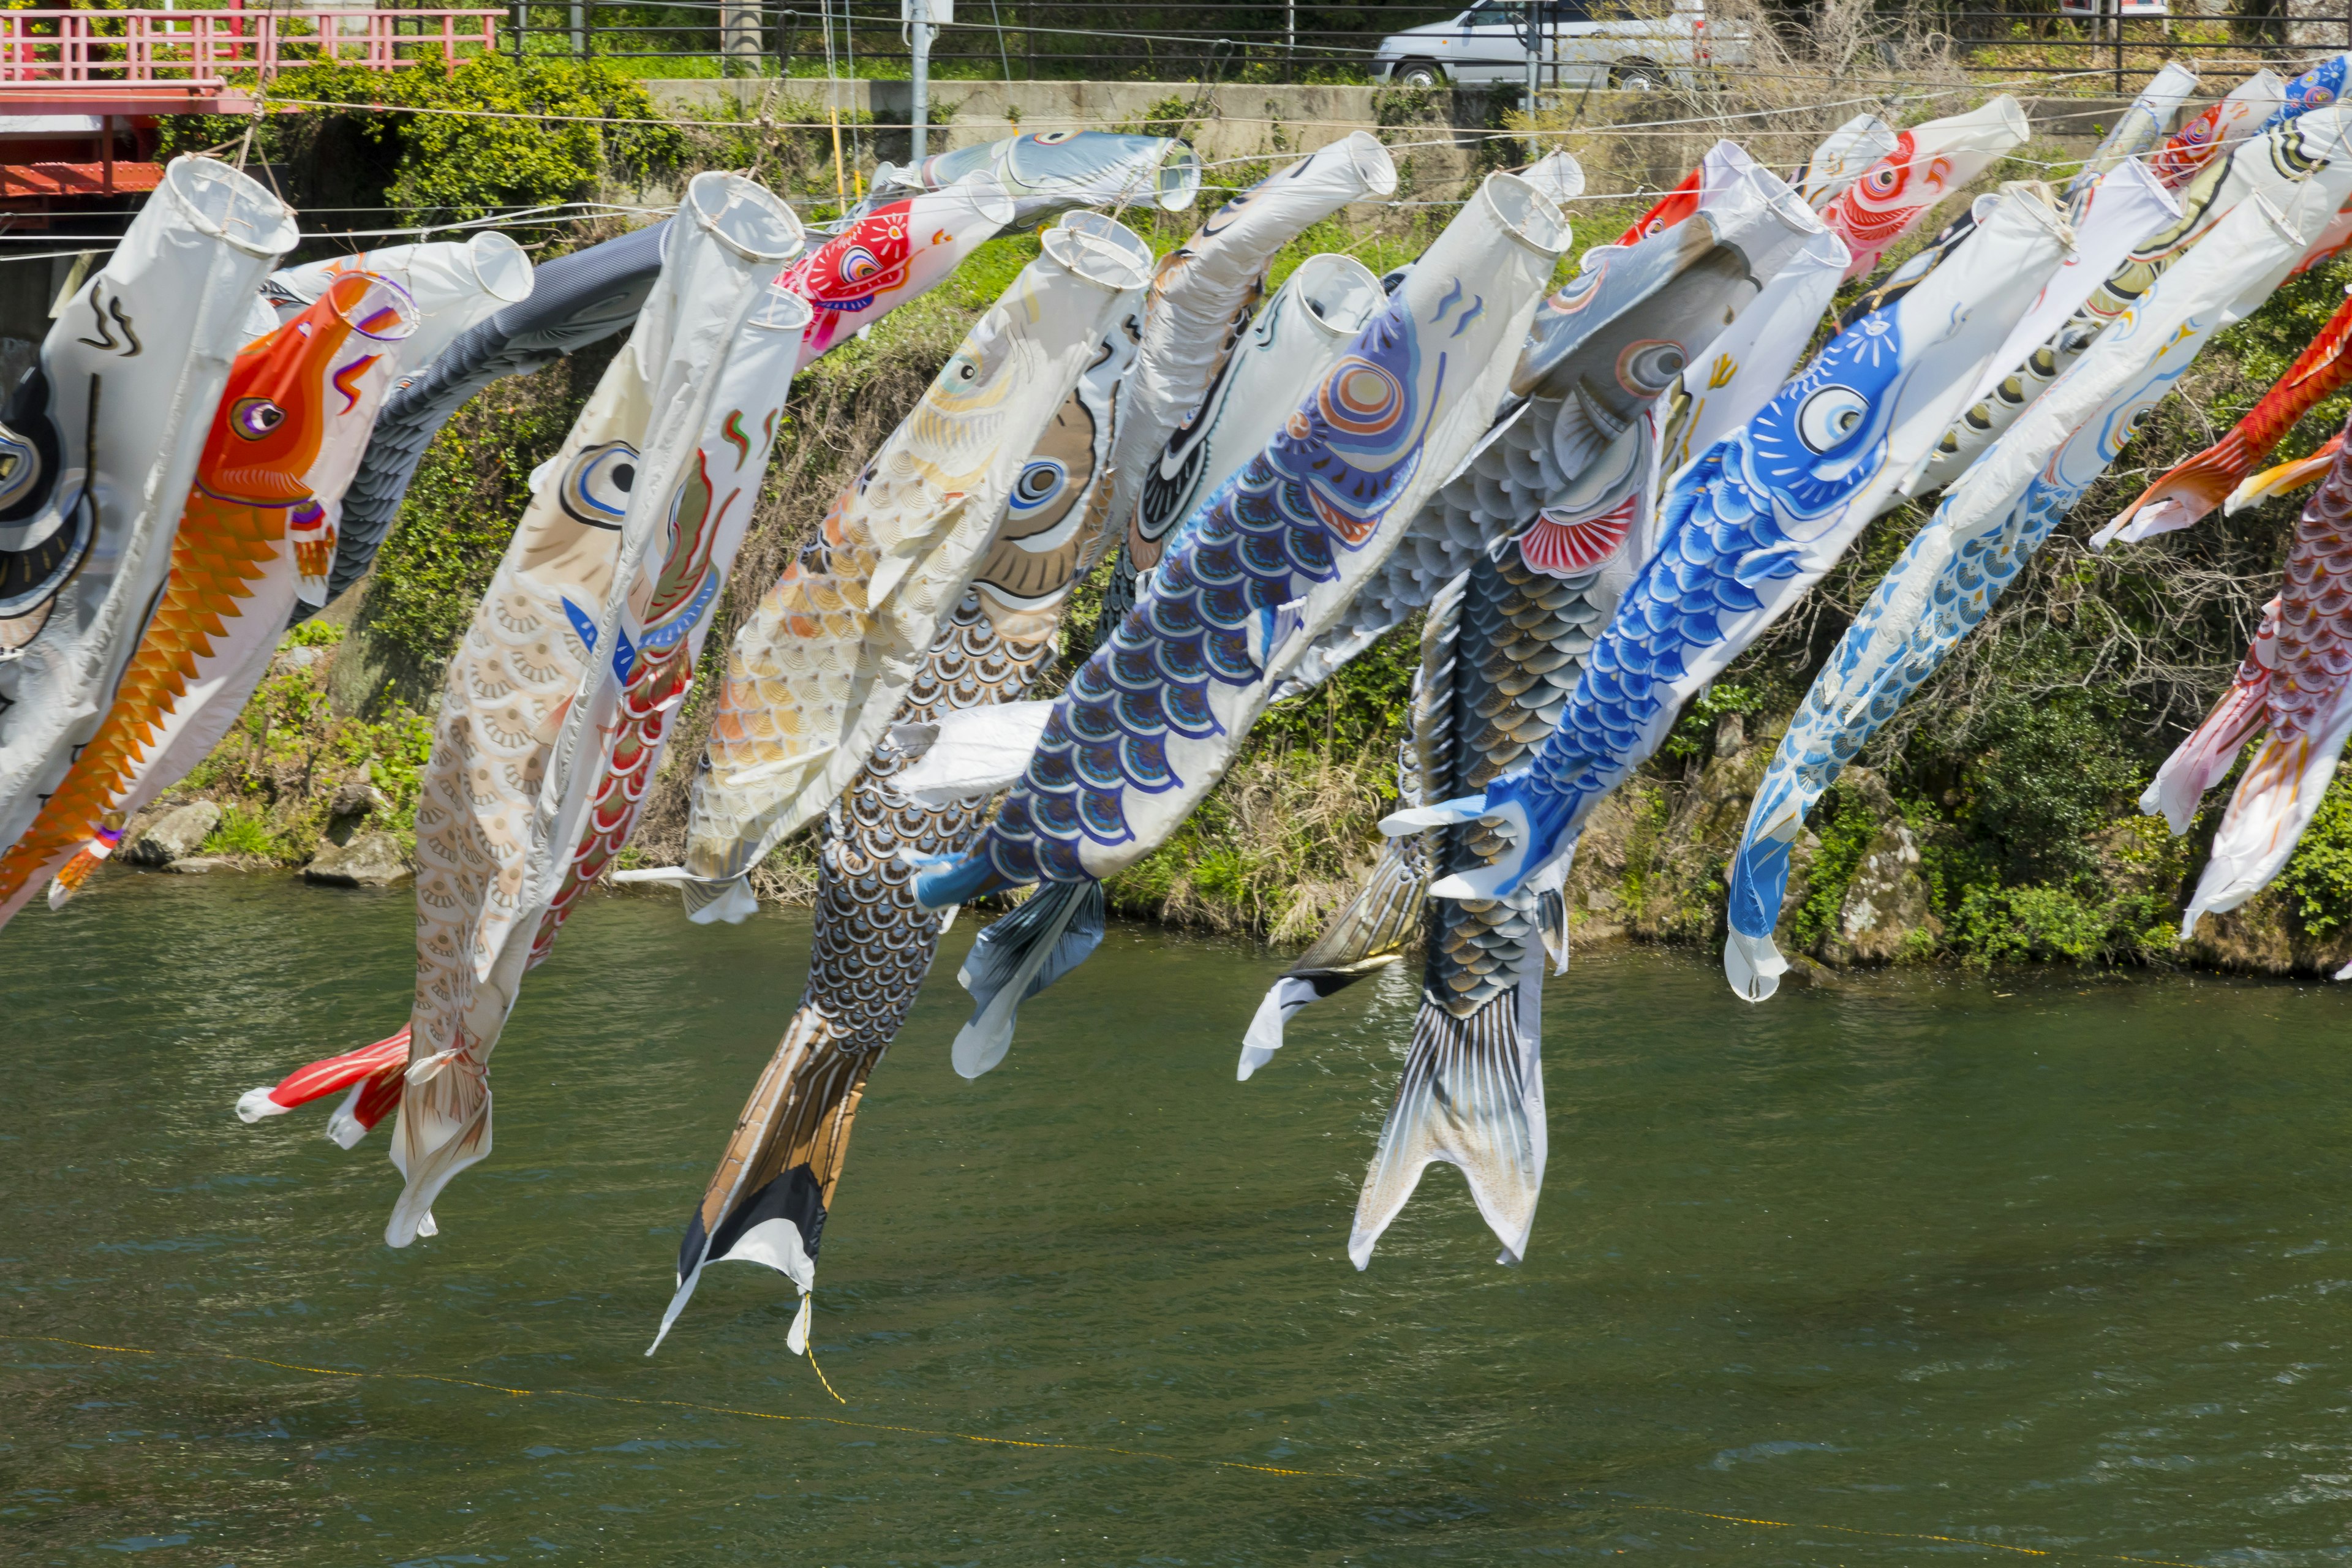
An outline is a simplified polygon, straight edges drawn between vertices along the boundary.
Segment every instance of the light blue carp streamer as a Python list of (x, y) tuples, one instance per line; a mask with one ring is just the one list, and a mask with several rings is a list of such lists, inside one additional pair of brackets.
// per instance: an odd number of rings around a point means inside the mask
[[(1727, 871), (1729, 925), (1741, 935), (1761, 939), (1772, 935), (1785, 894), (1791, 843), (1812, 806), (1850, 762), (1990, 611), (2061, 521), (2115, 459), (2138, 423), (2189, 367), (2187, 359), (2155, 377), (2129, 400), (2067, 443), (1992, 529), (1979, 529), (1948, 558), (1936, 531), (1965, 490), (1948, 492), (1933, 522), (1914, 539), (1877, 588), (1812, 685), (1759, 785), (1742, 841)], [(1923, 591), (1926, 606), (1907, 639), (1874, 648), (1891, 616), (1901, 616)], [(1767, 834), (1765, 824), (1784, 821), (1785, 834)]]
[(1790, 848), (1820, 795), (1990, 609), (2083, 495), (2111, 466), (2145, 416), (2170, 392), (2216, 331), (2258, 309), (2352, 187), (2352, 174), (2317, 172), (2280, 213), (2249, 203), (2229, 215), (2134, 305), (1953, 488), (1873, 595), (1814, 681), (1761, 779), (1727, 876), (1729, 941), (1725, 960), (1735, 988), (1754, 1001), (1769, 994), (1778, 968), (1769, 943), (1786, 892)]
[(2334, 103), (2343, 95), (2348, 62), (2352, 62), (2352, 57), (2339, 53), (2288, 83), (2283, 105), (2258, 127), (2253, 135), (2261, 135), (2311, 110)]

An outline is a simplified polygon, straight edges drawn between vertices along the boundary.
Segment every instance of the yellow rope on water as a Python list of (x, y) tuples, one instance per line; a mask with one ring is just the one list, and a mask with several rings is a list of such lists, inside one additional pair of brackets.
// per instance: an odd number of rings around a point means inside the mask
[(822, 1371), (816, 1361), (812, 1343), (804, 1352), (813, 1371), (814, 1371), (826, 1393), (835, 1398), (837, 1403), (846, 1405), (847, 1401), (838, 1394)]

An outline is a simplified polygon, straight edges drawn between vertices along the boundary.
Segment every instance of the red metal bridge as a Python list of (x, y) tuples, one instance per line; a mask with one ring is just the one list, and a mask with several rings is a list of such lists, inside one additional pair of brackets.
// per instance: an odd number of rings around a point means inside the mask
[[(462, 55), (494, 50), (502, 9), (247, 8), (235, 3), (225, 9), (0, 10), (0, 213), (21, 214), (27, 200), (133, 195), (155, 188), (163, 170), (152, 162), (154, 116), (196, 113), (247, 114), (268, 101), (259, 89), (284, 68), (330, 60), (375, 70), (451, 68)], [(9, 226), (39, 226), (18, 218)]]

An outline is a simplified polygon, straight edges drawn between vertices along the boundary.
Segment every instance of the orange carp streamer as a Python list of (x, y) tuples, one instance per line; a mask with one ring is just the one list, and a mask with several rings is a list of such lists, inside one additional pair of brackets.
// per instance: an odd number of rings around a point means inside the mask
[(25, 836), (0, 858), (0, 922), (20, 909), (45, 872), (58, 873), (50, 902), (61, 905), (86, 879), (121, 837), (122, 807), (175, 710), (187, 697), (254, 588), (287, 547), (299, 513), (316, 505), (308, 476), (324, 443), (331, 371), (354, 328), (341, 317), (376, 281), (354, 272), (306, 311), (238, 354), (228, 377), (172, 549), (167, 583), (103, 721)]
[(2332, 449), (2295, 466), (2242, 500), (2234, 499), (2259, 464), (2309, 410), (2352, 381), (2352, 299), (2347, 298), (2273, 389), (2219, 441), (2165, 473), (2092, 539), (2099, 548), (2112, 542), (2132, 542), (2191, 526), (2229, 501), (2231, 510), (2271, 493), (2283, 493), (2324, 476)]

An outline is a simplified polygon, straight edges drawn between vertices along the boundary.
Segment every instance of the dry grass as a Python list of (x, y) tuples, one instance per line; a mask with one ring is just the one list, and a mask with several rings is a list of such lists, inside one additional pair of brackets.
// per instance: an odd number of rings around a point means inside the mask
[[(1718, 139), (1735, 139), (1761, 163), (1784, 170), (1801, 164), (1829, 131), (1861, 112), (1874, 112), (1899, 125), (1958, 112), (1993, 93), (1974, 82), (1925, 6), (1881, 8), (1865, 0), (1829, 0), (1797, 16), (1767, 8), (1759, 0), (1709, 0), (1709, 26), (1720, 36), (1746, 33), (1748, 63), (1737, 69), (1688, 73), (1614, 110), (1614, 120), (1642, 127), (1626, 131), (1595, 120), (1593, 93), (1567, 93), (1532, 116), (1514, 112), (1506, 122), (1537, 138), (1545, 149), (1566, 148), (1585, 166), (1591, 189), (1660, 185), (1695, 164)], [(1670, 16), (1670, 0), (1629, 0), (1614, 8), (1635, 17)]]
[(1170, 923), (1219, 931), (1257, 933), (1276, 943), (1307, 942), (1354, 894), (1381, 847), (1377, 822), (1394, 805), (1394, 755), (1384, 746), (1350, 757), (1274, 746), (1247, 751), (1207, 799), (1162, 847), (1106, 885), (1113, 909)]

